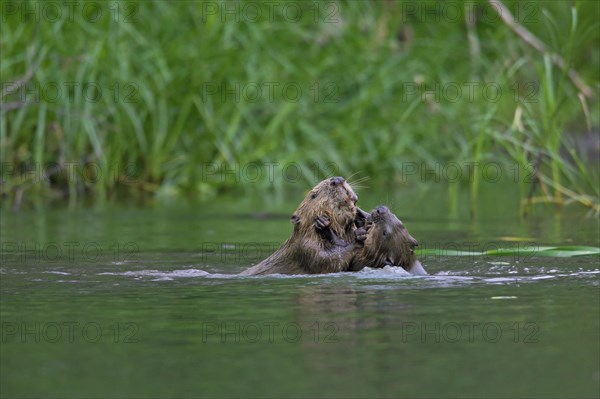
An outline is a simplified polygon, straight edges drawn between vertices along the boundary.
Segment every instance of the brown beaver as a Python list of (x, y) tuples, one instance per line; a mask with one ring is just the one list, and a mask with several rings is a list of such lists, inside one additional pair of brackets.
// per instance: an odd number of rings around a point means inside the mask
[(285, 274), (315, 274), (347, 271), (351, 261), (366, 238), (366, 231), (364, 227), (357, 228), (357, 224), (362, 226), (364, 218), (364, 212), (358, 212), (355, 204), (358, 198), (348, 183), (341, 177), (332, 177), (319, 183), (308, 193), (291, 218), (294, 228), (291, 237), (274, 253), (258, 264), (242, 272), (241, 275), (261, 275), (278, 273)]
[(358, 271), (365, 267), (377, 268), (381, 268), (385, 266), (400, 266), (412, 274), (425, 275), (427, 274), (423, 267), (414, 254), (414, 248), (418, 246), (418, 242), (409, 233), (402, 222), (385, 206), (380, 206), (371, 212), (369, 220), (367, 221), (368, 229), (368, 233), (362, 249), (353, 260), (349, 269), (351, 271)]

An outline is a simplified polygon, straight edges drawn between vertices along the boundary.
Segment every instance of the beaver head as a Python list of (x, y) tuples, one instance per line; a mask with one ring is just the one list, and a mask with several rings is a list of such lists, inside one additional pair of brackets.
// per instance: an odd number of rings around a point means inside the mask
[(314, 188), (310, 190), (291, 218), (291, 222), (296, 226), (295, 230), (314, 230), (313, 226), (316, 218), (322, 216), (326, 216), (331, 222), (329, 228), (339, 236), (345, 238), (349, 237), (355, 228), (354, 224), (357, 213), (357, 209), (356, 204), (358, 197), (348, 183), (341, 177), (332, 177), (318, 183)]
[(369, 224), (371, 224), (364, 246), (363, 252), (360, 257), (360, 261), (366, 266), (373, 267), (383, 267), (387, 265), (401, 266), (408, 270), (416, 259), (414, 252), (414, 248), (418, 246), (418, 242), (409, 233), (402, 222), (385, 206), (379, 206), (371, 212)]

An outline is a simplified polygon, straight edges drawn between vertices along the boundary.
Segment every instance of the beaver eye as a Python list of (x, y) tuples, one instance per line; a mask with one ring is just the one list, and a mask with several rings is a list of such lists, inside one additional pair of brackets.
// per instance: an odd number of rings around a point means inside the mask
[(317, 194), (316, 193), (312, 193), (311, 195), (311, 199), (315, 199), (317, 196)]

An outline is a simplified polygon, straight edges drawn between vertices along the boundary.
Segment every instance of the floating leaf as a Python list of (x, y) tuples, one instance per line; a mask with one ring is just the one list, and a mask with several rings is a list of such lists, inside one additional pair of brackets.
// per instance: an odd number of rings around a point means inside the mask
[(590, 255), (596, 255), (600, 254), (600, 248), (588, 246), (532, 246), (523, 248), (518, 247), (514, 248), (500, 248), (483, 252), (454, 250), (436, 249), (424, 249), (415, 251), (416, 255), (459, 256), (485, 256), (528, 255), (537, 256), (560, 257), (568, 257)]

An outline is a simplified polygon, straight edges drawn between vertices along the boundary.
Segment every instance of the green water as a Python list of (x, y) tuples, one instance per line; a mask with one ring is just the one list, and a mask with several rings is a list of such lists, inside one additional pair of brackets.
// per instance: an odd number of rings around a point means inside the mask
[[(263, 258), (290, 234), (289, 218), (299, 194), (265, 199), (250, 194), (239, 198), (222, 198), (197, 204), (181, 203), (144, 206), (110, 206), (70, 209), (63, 206), (14, 213), (3, 210), (0, 224), (2, 240), (0, 317), (2, 325), (0, 391), (2, 397), (347, 397), (540, 397), (596, 397), (600, 396), (599, 297), (599, 257), (547, 258), (533, 256), (486, 258), (431, 256), (421, 259), (431, 276), (413, 278), (395, 269), (318, 276), (241, 278), (233, 275)], [(518, 205), (498, 194), (484, 201), (476, 219), (470, 218), (461, 197), (456, 207), (435, 203), (444, 193), (407, 192), (403, 196), (362, 194), (360, 204), (369, 209), (382, 199), (404, 220), (411, 233), (427, 248), (481, 247), (553, 244), (598, 245), (598, 222), (573, 207), (556, 216), (554, 208), (540, 208), (524, 221), (518, 217)]]

